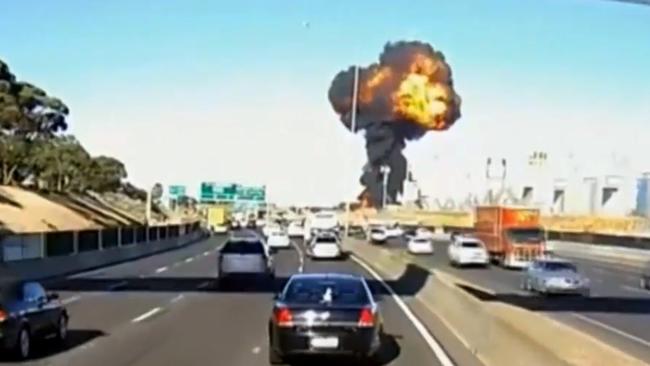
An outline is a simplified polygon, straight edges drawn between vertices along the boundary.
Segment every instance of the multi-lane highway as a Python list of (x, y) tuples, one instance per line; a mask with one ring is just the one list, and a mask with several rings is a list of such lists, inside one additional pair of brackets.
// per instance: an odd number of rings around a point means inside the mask
[[(650, 291), (639, 288), (639, 274), (637, 270), (623, 266), (615, 266), (584, 259), (573, 259), (580, 271), (590, 278), (592, 289), (591, 298), (586, 299), (569, 297), (559, 297), (545, 298), (528, 294), (520, 289), (521, 279), (521, 272), (517, 270), (509, 270), (493, 266), (487, 269), (479, 268), (455, 268), (450, 265), (447, 255), (447, 242), (436, 242), (436, 251), (434, 255), (413, 257), (416, 262), (427, 267), (440, 269), (496, 293), (499, 300), (537, 311), (542, 311), (554, 318), (593, 335), (607, 343), (650, 363)], [(392, 239), (387, 246), (396, 250), (405, 250), (404, 241), (397, 239)]]
[[(36, 358), (20, 364), (29, 365), (61, 365), (72, 366), (103, 365), (120, 366), (207, 365), (242, 366), (268, 365), (266, 328), (275, 289), (252, 284), (220, 290), (215, 282), (215, 255), (224, 238), (214, 238), (177, 250), (47, 283), (47, 287), (60, 293), (71, 314), (69, 346), (63, 351), (47, 344), (36, 351)], [(422, 333), (422, 323), (408, 315), (391, 296), (382, 296), (381, 302), (387, 335), (383, 345), (382, 364), (407, 366), (418, 365), (444, 365), (436, 340)], [(371, 276), (351, 260), (314, 262), (305, 259), (299, 243), (291, 249), (282, 251), (275, 255), (277, 275), (280, 279), (299, 271), (338, 271), (362, 274), (374, 281)], [(10, 364), (11, 360), (2, 360), (0, 363)]]

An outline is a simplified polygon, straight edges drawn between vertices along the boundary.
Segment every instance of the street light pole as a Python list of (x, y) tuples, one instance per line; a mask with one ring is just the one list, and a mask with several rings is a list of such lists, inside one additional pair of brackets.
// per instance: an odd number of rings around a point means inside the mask
[(387, 202), (387, 189), (388, 179), (390, 171), (390, 167), (385, 165), (381, 166), (381, 171), (383, 175), (383, 182), (382, 203), (382, 209), (385, 209)]
[[(359, 66), (355, 64), (354, 69), (353, 87), (352, 94), (352, 106), (351, 115), (350, 128), (353, 134), (356, 134), (356, 126), (358, 99), (359, 77)], [(344, 237), (348, 237), (349, 233), (350, 216), (351, 212), (350, 203), (350, 199), (346, 197), (346, 202), (345, 206), (346, 216), (345, 222)]]

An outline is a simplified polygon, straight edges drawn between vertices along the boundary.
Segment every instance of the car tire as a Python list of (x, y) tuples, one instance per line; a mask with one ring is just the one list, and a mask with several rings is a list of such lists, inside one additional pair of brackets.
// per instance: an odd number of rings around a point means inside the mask
[(55, 335), (55, 339), (57, 343), (63, 344), (67, 341), (68, 337), (68, 319), (65, 315), (61, 315), (57, 323), (57, 327)]
[(20, 360), (24, 360), (28, 359), (31, 355), (32, 349), (32, 339), (31, 334), (27, 326), (22, 326), (18, 334), (14, 351), (15, 356)]
[(270, 359), (268, 360), (270, 365), (281, 365), (285, 364), (284, 359), (281, 354), (276, 351), (272, 345), (269, 345), (268, 358)]

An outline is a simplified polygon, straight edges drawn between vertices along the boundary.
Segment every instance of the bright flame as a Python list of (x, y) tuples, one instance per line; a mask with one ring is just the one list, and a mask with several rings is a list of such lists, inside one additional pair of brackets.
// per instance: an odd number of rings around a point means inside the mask
[(398, 89), (393, 95), (394, 107), (394, 112), (398, 115), (402, 116), (417, 123), (430, 130), (440, 130), (446, 128), (447, 123), (445, 119), (448, 110), (449, 90), (443, 84), (431, 82), (428, 76), (423, 74), (411, 73), (401, 82)]
[(383, 67), (376, 70), (365, 82), (361, 87), (359, 94), (359, 98), (362, 103), (370, 103), (374, 97), (375, 89), (383, 84), (387, 80), (392, 77), (392, 70), (387, 67)]

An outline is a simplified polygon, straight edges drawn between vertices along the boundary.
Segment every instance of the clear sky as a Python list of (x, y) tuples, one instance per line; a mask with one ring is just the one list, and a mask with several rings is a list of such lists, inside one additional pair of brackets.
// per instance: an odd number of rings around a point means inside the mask
[(463, 98), (463, 117), (449, 132), (430, 134), (407, 147), (406, 153), (425, 191), (437, 190), (444, 194), (459, 194), (469, 186), (461, 177), (482, 175), (485, 156), (506, 156), (514, 162), (524, 161), (531, 150), (546, 150), (559, 174), (572, 163), (595, 175), (626, 164), (630, 171), (650, 170), (647, 151), (650, 144), (650, 6), (595, 0), (340, 1), (336, 0), (284, 1), (115, 0), (111, 1), (62, 0), (58, 1), (23, 0), (3, 3), (0, 15), (0, 55), (17, 75), (62, 98), (71, 108), (71, 129), (93, 154), (110, 154), (126, 162), (132, 181), (142, 185), (158, 182), (187, 184), (193, 193), (201, 180), (268, 184), (270, 197), (279, 201), (330, 202), (358, 192), (358, 176), (365, 157), (363, 138), (346, 132), (329, 106), (326, 93), (333, 75), (354, 63), (373, 63), (387, 40), (416, 39), (426, 41), (444, 52), (454, 72), (456, 89)]

